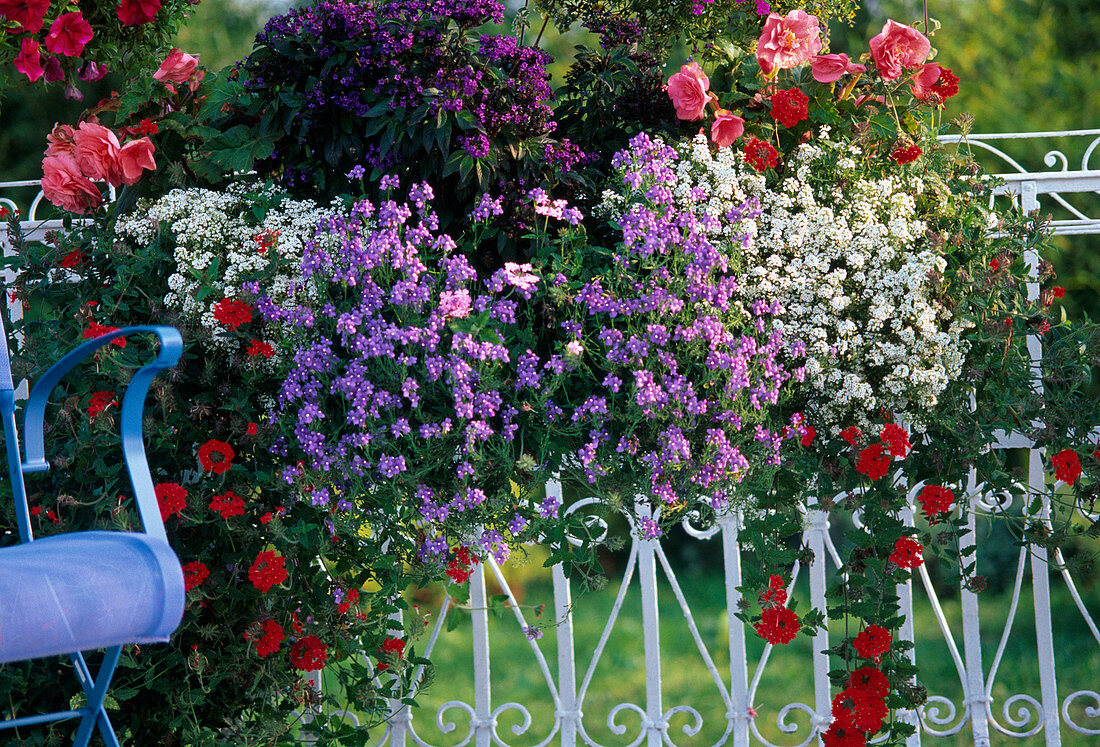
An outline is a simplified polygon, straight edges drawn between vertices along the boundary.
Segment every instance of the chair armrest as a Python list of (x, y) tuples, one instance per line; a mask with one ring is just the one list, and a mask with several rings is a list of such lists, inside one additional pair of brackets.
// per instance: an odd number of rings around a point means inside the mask
[(25, 408), (24, 431), (26, 451), (22, 469), (24, 473), (42, 472), (50, 469), (44, 453), (43, 423), (49, 395), (64, 376), (80, 362), (102, 347), (118, 339), (137, 333), (154, 333), (160, 339), (161, 347), (155, 360), (139, 369), (132, 378), (124, 396), (121, 409), (121, 437), (123, 453), (145, 532), (166, 540), (165, 533), (144, 448), (142, 423), (146, 394), (153, 378), (158, 372), (177, 364), (182, 352), (182, 337), (176, 328), (164, 326), (134, 326), (110, 332), (81, 344), (52, 365), (37, 381), (31, 391)]

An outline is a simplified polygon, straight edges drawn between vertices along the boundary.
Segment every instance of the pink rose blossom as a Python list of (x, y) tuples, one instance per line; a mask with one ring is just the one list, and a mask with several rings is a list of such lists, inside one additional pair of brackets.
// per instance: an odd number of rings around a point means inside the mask
[(70, 125), (55, 123), (53, 130), (47, 136), (47, 148), (44, 155), (48, 156), (73, 155), (75, 150), (74, 135), (74, 130)]
[(911, 81), (911, 89), (914, 96), (918, 99), (923, 100), (927, 99), (932, 92), (932, 88), (940, 79), (942, 72), (942, 68), (936, 64), (926, 64), (919, 69), (914, 75)]
[(166, 84), (172, 91), (176, 90), (169, 84), (187, 82), (195, 72), (199, 59), (195, 56), (184, 53), (178, 47), (172, 49), (154, 74), (153, 78)]
[(116, 15), (123, 26), (130, 26), (141, 25), (152, 21), (161, 6), (161, 0), (121, 0), (116, 8)]
[(667, 86), (667, 90), (676, 110), (678, 118), (682, 120), (693, 121), (703, 119), (708, 101), (709, 80), (697, 63), (693, 62), (682, 66), (680, 72), (670, 76)]
[(857, 63), (852, 63), (845, 53), (836, 54), (818, 55), (811, 59), (811, 68), (814, 79), (821, 83), (833, 83), (845, 74), (854, 74), (866, 72), (865, 66)]
[(74, 160), (84, 175), (93, 180), (106, 181), (116, 187), (122, 184), (123, 176), (119, 161), (120, 144), (114, 132), (104, 126), (90, 122), (81, 122), (73, 137), (75, 145)]
[(24, 37), (21, 42), (21, 47), (19, 55), (13, 61), (15, 68), (26, 75), (31, 82), (36, 82), (43, 74), (40, 51), (38, 42), (28, 37)]
[(888, 80), (896, 80), (902, 76), (904, 68), (915, 68), (921, 66), (926, 60), (931, 50), (930, 43), (926, 36), (913, 28), (888, 20), (879, 34), (870, 40), (870, 48), (874, 62), (883, 79)]
[(710, 137), (713, 142), (720, 147), (728, 147), (744, 132), (744, 120), (725, 109), (719, 109), (716, 113), (716, 118), (711, 127)]
[(85, 46), (93, 37), (92, 28), (79, 11), (62, 14), (54, 21), (45, 40), (46, 49), (53, 53), (71, 57), (77, 57), (81, 55)]
[(77, 214), (84, 214), (89, 210), (98, 207), (102, 202), (102, 196), (97, 188), (81, 171), (73, 157), (66, 155), (48, 156), (43, 160), (43, 175), (41, 186), (44, 197), (56, 206)]
[(154, 146), (147, 136), (128, 142), (118, 152), (118, 164), (122, 174), (122, 184), (133, 185), (140, 179), (143, 170), (155, 171), (157, 167), (153, 157)]
[(767, 76), (777, 69), (789, 69), (804, 63), (820, 50), (822, 45), (818, 18), (800, 9), (796, 9), (783, 16), (773, 13), (768, 16), (757, 44), (757, 56), (762, 72)]

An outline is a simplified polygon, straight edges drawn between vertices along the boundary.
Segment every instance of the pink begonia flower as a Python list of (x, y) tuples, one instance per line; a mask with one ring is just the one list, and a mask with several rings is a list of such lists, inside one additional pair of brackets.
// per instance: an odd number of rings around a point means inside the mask
[(533, 289), (537, 284), (538, 280), (538, 276), (532, 273), (533, 268), (531, 264), (527, 263), (522, 264), (511, 262), (506, 262), (504, 266), (505, 274), (505, 278), (508, 283), (525, 291)]
[(38, 42), (28, 37), (23, 37), (20, 52), (13, 62), (15, 68), (26, 75), (31, 82), (36, 82), (43, 74), (40, 51)]
[(50, 4), (50, 0), (0, 0), (0, 15), (20, 25), (22, 29), (11, 29), (10, 32), (17, 33), (21, 32), (33, 34), (37, 32), (42, 28), (45, 16)]
[(783, 16), (773, 13), (768, 16), (757, 44), (757, 56), (762, 72), (769, 76), (775, 69), (788, 69), (798, 66), (820, 51), (822, 44), (818, 19), (800, 9), (795, 9)]
[(47, 157), (52, 156), (73, 155), (75, 150), (74, 135), (74, 130), (72, 126), (65, 124), (61, 124), (55, 123), (54, 127), (51, 132), (47, 135), (47, 147), (45, 154)]
[(143, 170), (155, 171), (157, 167), (153, 157), (154, 146), (147, 136), (128, 142), (118, 151), (118, 162), (122, 175), (122, 183), (129, 186), (135, 184), (140, 178)]
[(710, 135), (713, 142), (720, 147), (728, 147), (744, 133), (744, 120), (725, 109), (718, 109), (715, 120), (712, 124)]
[(90, 122), (81, 122), (73, 137), (75, 145), (74, 160), (84, 175), (93, 180), (103, 180), (116, 187), (122, 184), (123, 176), (119, 161), (120, 144), (114, 132), (104, 126)]
[(675, 108), (679, 119), (690, 121), (702, 119), (709, 99), (708, 90), (710, 81), (696, 62), (681, 66), (680, 72), (670, 76), (667, 85), (667, 90)]
[(911, 89), (913, 94), (917, 99), (924, 100), (932, 93), (932, 88), (939, 80), (942, 74), (942, 68), (938, 65), (933, 63), (922, 66), (914, 75), (911, 80)]
[[(188, 82), (195, 73), (196, 67), (199, 61), (198, 57), (184, 53), (178, 47), (172, 49), (153, 75), (154, 79), (163, 82), (168, 89), (174, 93), (176, 89), (172, 84)], [(201, 71), (196, 80), (201, 80), (205, 72)], [(196, 87), (193, 83), (192, 90)]]
[(130, 26), (141, 25), (152, 21), (161, 6), (161, 0), (121, 0), (116, 8), (116, 15), (123, 26)]
[(901, 77), (905, 68), (915, 68), (920, 66), (926, 61), (931, 50), (930, 42), (925, 35), (913, 28), (888, 20), (879, 35), (869, 40), (873, 61), (884, 80), (895, 80)]
[(45, 40), (45, 46), (48, 51), (70, 57), (77, 57), (81, 55), (85, 46), (93, 37), (92, 28), (79, 11), (62, 14), (54, 21)]
[(43, 196), (53, 204), (74, 213), (83, 214), (99, 206), (104, 201), (99, 190), (81, 171), (73, 157), (66, 155), (48, 156), (42, 161), (43, 173), (41, 184)]
[(821, 83), (833, 83), (845, 74), (851, 74), (862, 73), (866, 71), (866, 67), (861, 64), (851, 62), (846, 53), (818, 55), (811, 59), (811, 69), (814, 79)]

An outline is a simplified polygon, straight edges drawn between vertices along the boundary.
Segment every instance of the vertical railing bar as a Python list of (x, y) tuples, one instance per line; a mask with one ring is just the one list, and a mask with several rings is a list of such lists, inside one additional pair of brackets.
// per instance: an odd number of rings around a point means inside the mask
[[(817, 497), (812, 497), (807, 511), (804, 537), (813, 557), (808, 570), (812, 608), (825, 611), (827, 606), (826, 599), (826, 536), (829, 530), (829, 512), (819, 509)], [(831, 685), (829, 678), (829, 656), (826, 652), (831, 647), (827, 625), (814, 634), (812, 657), (816, 715), (812, 728), (820, 732), (827, 730), (832, 720)]]
[[(638, 539), (639, 576), (643, 625), (643, 637), (646, 672), (646, 721), (643, 725), (648, 747), (660, 747), (663, 742), (664, 725), (661, 686), (660, 640), (655, 551), (656, 540), (643, 537)], [(644, 498), (639, 498), (636, 503), (638, 514), (640, 518), (652, 518), (652, 512)]]
[[(964, 704), (969, 713), (975, 747), (990, 747), (989, 715), (989, 697), (986, 692), (981, 649), (979, 606), (977, 595), (963, 582), (960, 589), (965, 665)], [(976, 523), (975, 512), (967, 507), (967, 528), (960, 540), (961, 547), (977, 546)], [(966, 495), (973, 496), (977, 493), (976, 471), (970, 468)], [(977, 568), (977, 550), (974, 559), (974, 572)]]
[[(576, 744), (579, 723), (582, 715), (578, 707), (571, 590), (571, 586), (562, 564), (558, 563), (552, 567), (552, 572), (557, 643), (559, 711), (554, 715), (560, 726), (560, 735), (562, 747), (572, 747)], [(546, 487), (547, 497), (556, 497), (558, 506), (562, 504), (562, 488), (559, 479), (548, 481)]]
[[(900, 640), (915, 644), (906, 652), (906, 656), (914, 667), (916, 666), (916, 649), (915, 628), (913, 619), (914, 609), (913, 601), (912, 576), (903, 583), (898, 585), (897, 591), (902, 615), (904, 619), (900, 631)], [(914, 733), (905, 739), (907, 747), (919, 747), (921, 743), (920, 720), (917, 712), (913, 709), (901, 709), (898, 714), (899, 720), (914, 727)], [(908, 502), (902, 510), (902, 517), (904, 524), (908, 527), (914, 527), (914, 515), (912, 507)]]
[(487, 595), (485, 578), (482, 564), (478, 564), (471, 575), (469, 582), (472, 625), (472, 634), (475, 694), (474, 714), (471, 725), (474, 730), (476, 747), (489, 747), (492, 743), (492, 720)]
[(719, 516), (718, 523), (722, 540), (728, 627), (730, 686), (731, 705), (727, 718), (733, 725), (733, 747), (748, 747), (750, 738), (751, 706), (749, 699), (745, 623), (735, 615), (740, 608), (741, 596), (739, 589), (742, 579), (740, 548), (738, 541), (738, 530), (739, 518), (734, 511)]

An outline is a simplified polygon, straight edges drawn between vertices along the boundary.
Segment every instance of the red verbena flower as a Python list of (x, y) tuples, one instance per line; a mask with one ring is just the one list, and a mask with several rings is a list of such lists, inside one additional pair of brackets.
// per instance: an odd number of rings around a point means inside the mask
[(924, 548), (920, 542), (910, 537), (902, 537), (897, 540), (893, 551), (887, 559), (902, 568), (912, 569), (920, 566), (923, 562), (922, 552)]
[(854, 446), (862, 439), (862, 431), (857, 426), (850, 426), (840, 432), (839, 436), (850, 445)]
[(856, 468), (859, 473), (863, 474), (873, 481), (877, 480), (888, 473), (891, 462), (891, 457), (884, 453), (883, 443), (875, 443), (863, 449), (860, 453)]
[(1064, 297), (1066, 292), (1064, 287), (1056, 286), (1052, 289), (1052, 293), (1054, 297), (1060, 299)]
[(256, 435), (258, 431), (257, 424), (253, 422), (249, 422), (247, 426), (245, 431), (246, 435)]
[(850, 710), (833, 707), (833, 721), (828, 730), (821, 735), (822, 743), (827, 747), (866, 747), (866, 738), (863, 732), (852, 721)]
[(252, 339), (246, 350), (246, 354), (250, 356), (261, 356), (265, 358), (271, 358), (274, 354), (274, 349), (272, 345), (262, 340)]
[(1055, 469), (1055, 478), (1067, 484), (1071, 484), (1077, 480), (1082, 471), (1079, 457), (1075, 451), (1067, 448), (1062, 450), (1052, 458), (1052, 463)]
[(858, 655), (863, 658), (876, 660), (884, 653), (889, 650), (892, 639), (891, 633), (880, 626), (871, 624), (854, 639), (853, 645)]
[(312, 671), (322, 669), (327, 659), (327, 647), (315, 636), (311, 635), (299, 639), (291, 646), (290, 659), (293, 666), (297, 669), (305, 671)]
[(911, 447), (909, 439), (909, 434), (901, 427), (893, 423), (886, 423), (880, 433), (880, 439), (888, 448), (891, 456), (902, 458), (906, 456)]
[(255, 588), (266, 594), (274, 586), (280, 584), (287, 579), (288, 575), (285, 569), (285, 558), (269, 550), (258, 553), (249, 571), (249, 578)]
[(80, 265), (85, 260), (85, 256), (78, 250), (74, 250), (66, 255), (59, 261), (59, 267), (64, 268), (72, 268)]
[(800, 622), (796, 613), (786, 607), (767, 607), (762, 612), (762, 619), (754, 627), (757, 633), (766, 640), (773, 644), (787, 644), (795, 638), (800, 628)]
[(786, 585), (782, 576), (774, 574), (769, 576), (769, 587), (761, 596), (761, 603), (765, 606), (783, 606), (787, 603), (788, 595), (786, 589)]
[[(119, 331), (120, 328), (105, 326), (93, 321), (89, 323), (88, 327), (84, 330), (83, 335), (84, 339), (91, 339), (99, 337), (106, 334)], [(123, 337), (112, 340), (111, 344), (115, 345), (121, 348), (125, 348), (127, 344), (127, 340)]]
[(816, 435), (816, 429), (812, 426), (805, 426), (805, 431), (800, 439), (800, 444), (804, 447), (810, 447), (812, 444)]
[(213, 496), (209, 504), (209, 508), (213, 511), (219, 513), (225, 519), (245, 514), (245, 504), (243, 499), (231, 491), (228, 491), (222, 494)]
[(220, 301), (213, 306), (213, 315), (216, 320), (231, 329), (237, 329), (240, 325), (252, 321), (252, 307), (248, 304), (236, 299), (227, 298)]
[(779, 91), (772, 95), (770, 100), (772, 104), (771, 113), (772, 117), (785, 127), (791, 128), (808, 118), (808, 98), (799, 88), (793, 87), (789, 89)]
[(198, 449), (198, 458), (203, 469), (214, 474), (222, 474), (230, 469), (235, 453), (229, 444), (212, 438)]
[(833, 703), (836, 710), (847, 711), (847, 717), (857, 728), (866, 733), (873, 733), (881, 729), (882, 721), (888, 716), (889, 711), (883, 698), (864, 690), (848, 688), (835, 696)]
[(203, 583), (210, 573), (207, 567), (202, 562), (196, 561), (185, 564), (182, 568), (185, 585), (185, 590), (189, 591)]
[(111, 406), (118, 406), (114, 392), (110, 391), (100, 391), (93, 394), (86, 409), (89, 419), (93, 419)]
[(926, 485), (918, 496), (918, 500), (921, 504), (923, 512), (930, 517), (934, 517), (942, 513), (948, 512), (955, 499), (953, 492), (949, 488), (933, 485)]
[(991, 271), (996, 272), (1000, 266), (1000, 262), (998, 258), (994, 258), (990, 260), (989, 266)]
[(960, 80), (952, 71), (950, 68), (945, 68), (941, 66), (939, 80), (931, 87), (931, 91), (937, 94), (943, 99), (948, 99), (958, 94), (959, 90), (958, 84)]
[(186, 500), (188, 492), (177, 483), (162, 483), (155, 486), (154, 490), (163, 521), (173, 514), (179, 513), (187, 507)]
[(256, 643), (256, 654), (262, 658), (265, 658), (278, 650), (284, 638), (284, 632), (282, 627), (273, 620), (266, 620), (262, 625), (263, 635)]
[(387, 637), (378, 650), (384, 654), (393, 654), (398, 658), (402, 657), (406, 644), (405, 640), (399, 638)]
[(746, 163), (759, 172), (763, 172), (769, 168), (774, 168), (778, 163), (778, 151), (767, 142), (754, 138), (749, 138), (743, 147), (743, 156)]
[(861, 690), (870, 693), (876, 697), (885, 698), (889, 690), (889, 683), (887, 677), (879, 670), (872, 666), (866, 666), (855, 670), (849, 675), (848, 685), (849, 689)]
[(913, 144), (909, 146), (897, 146), (891, 153), (891, 158), (899, 164), (903, 165), (917, 160), (923, 152), (919, 145)]

